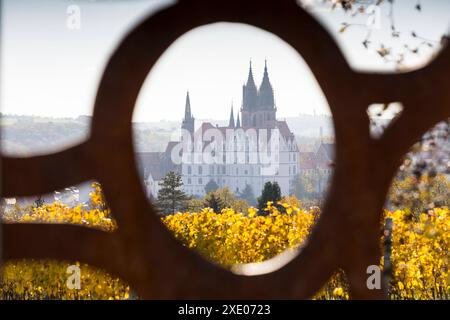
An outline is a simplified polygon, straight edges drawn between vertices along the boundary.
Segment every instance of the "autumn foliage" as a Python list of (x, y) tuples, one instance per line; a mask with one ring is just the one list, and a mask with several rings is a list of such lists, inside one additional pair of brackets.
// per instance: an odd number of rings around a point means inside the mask
[[(227, 269), (235, 264), (265, 261), (273, 257), (288, 248), (301, 247), (320, 213), (319, 208), (301, 209), (301, 203), (289, 196), (276, 204), (269, 202), (265, 209), (267, 215), (257, 215), (257, 209), (250, 207), (247, 212), (237, 212), (227, 207), (218, 213), (207, 207), (197, 212), (178, 213), (162, 217), (162, 222), (182, 244), (189, 248), (196, 250), (207, 259), (213, 260)], [(450, 223), (449, 211), (447, 207), (431, 209), (417, 216), (408, 210), (386, 211), (385, 216), (393, 219), (393, 248), (392, 253), (393, 275), (389, 291), (392, 299), (448, 299), (450, 291), (449, 271)], [(126, 283), (102, 271), (82, 264), (82, 290), (67, 289), (66, 285), (66, 267), (77, 262), (35, 261), (14, 261), (3, 265), (3, 283), (0, 289), (0, 296), (4, 299), (127, 299), (134, 296)], [(94, 185), (96, 191), (91, 194), (91, 202), (88, 207), (80, 205), (72, 208), (61, 203), (45, 204), (22, 214), (14, 213), (4, 215), (4, 222), (71, 223), (102, 229), (112, 232), (117, 228), (115, 221), (106, 207), (98, 185)], [(343, 273), (339, 271), (315, 297), (321, 299), (348, 299), (350, 295)]]

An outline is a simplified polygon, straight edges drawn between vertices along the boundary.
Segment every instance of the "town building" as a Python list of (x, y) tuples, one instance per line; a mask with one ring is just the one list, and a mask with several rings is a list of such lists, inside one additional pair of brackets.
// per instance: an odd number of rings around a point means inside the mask
[(168, 171), (178, 171), (182, 177), (184, 190), (188, 195), (201, 197), (205, 195), (205, 187), (207, 183), (213, 180), (218, 187), (227, 187), (237, 194), (242, 191), (249, 185), (256, 196), (260, 193), (265, 183), (272, 180), (279, 184), (282, 195), (288, 195), (292, 193), (294, 181), (299, 172), (299, 151), (295, 138), (286, 121), (277, 119), (276, 114), (277, 110), (273, 88), (270, 81), (266, 62), (263, 76), (259, 89), (255, 83), (251, 63), (250, 64), (247, 80), (243, 87), (241, 108), (236, 117), (232, 105), (228, 125), (223, 126), (214, 125), (209, 122), (203, 122), (196, 128), (192, 111), (191, 100), (188, 92), (186, 96), (184, 117), (182, 121), (180, 141), (170, 142), (165, 152), (138, 154), (138, 162), (144, 175), (148, 195), (156, 198), (160, 183)]

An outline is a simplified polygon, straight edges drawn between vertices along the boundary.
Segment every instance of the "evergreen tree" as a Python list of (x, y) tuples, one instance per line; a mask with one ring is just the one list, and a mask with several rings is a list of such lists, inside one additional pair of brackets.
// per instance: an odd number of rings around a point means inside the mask
[(208, 194), (215, 191), (219, 188), (218, 184), (213, 180), (211, 179), (205, 186), (205, 193)]
[(246, 184), (245, 188), (239, 193), (238, 197), (241, 199), (245, 200), (250, 204), (248, 205), (255, 206), (256, 204), (256, 200), (252, 187), (248, 184)]
[(166, 214), (172, 214), (177, 211), (181, 211), (186, 209), (189, 198), (182, 189), (183, 184), (182, 182), (181, 175), (172, 171), (168, 172), (163, 181), (159, 184), (161, 188), (158, 193), (158, 198), (157, 203), (162, 213)]
[[(213, 192), (215, 199), (217, 199), (219, 204), (219, 209), (230, 208), (237, 212), (241, 212), (246, 213), (249, 206), (246, 200), (241, 199), (237, 199), (235, 194), (227, 187), (221, 188)], [(205, 203), (211, 195), (209, 193), (203, 200), (204, 205), (211, 207), (213, 206)], [(220, 212), (220, 210), (214, 212)]]
[(212, 192), (208, 193), (204, 200), (204, 205), (207, 207), (211, 208), (216, 213), (221, 213), (222, 209), (224, 209), (224, 203), (220, 197), (215, 194), (215, 192)]
[(258, 199), (258, 205), (259, 213), (263, 215), (265, 214), (264, 208), (267, 206), (267, 202), (271, 201), (272, 202), (273, 202), (275, 206), (277, 202), (281, 200), (281, 193), (280, 188), (277, 182), (273, 182), (269, 181), (265, 183), (261, 196)]

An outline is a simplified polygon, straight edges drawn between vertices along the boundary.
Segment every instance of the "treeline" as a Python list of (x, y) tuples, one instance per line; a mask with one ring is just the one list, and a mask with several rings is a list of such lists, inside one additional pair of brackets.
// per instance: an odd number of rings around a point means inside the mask
[[(244, 189), (236, 194), (226, 187), (220, 188), (214, 180), (210, 180), (205, 186), (206, 197), (198, 198), (187, 195), (183, 190), (183, 184), (181, 175), (172, 171), (168, 173), (160, 184), (160, 188), (158, 194), (157, 199), (152, 199), (161, 214), (166, 215), (178, 212), (196, 212), (206, 207), (213, 209), (214, 212), (219, 213), (224, 209), (229, 208), (237, 212), (247, 212), (249, 207), (256, 207), (259, 215), (266, 215), (265, 209), (268, 202), (272, 202), (275, 206), (279, 206), (278, 202), (282, 201), (281, 191), (277, 182), (266, 182), (260, 195), (256, 198), (251, 186), (247, 184)], [(289, 202), (300, 207), (300, 202), (295, 196), (287, 197)], [(281, 211), (284, 209), (280, 206)]]

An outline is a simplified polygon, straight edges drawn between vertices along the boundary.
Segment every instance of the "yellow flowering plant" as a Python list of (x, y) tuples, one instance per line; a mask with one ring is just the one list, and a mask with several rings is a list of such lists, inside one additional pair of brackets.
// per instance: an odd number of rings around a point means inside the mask
[[(250, 207), (244, 214), (227, 207), (218, 213), (207, 207), (194, 212), (182, 212), (162, 217), (162, 222), (182, 244), (189, 248), (196, 250), (207, 259), (217, 262), (225, 268), (230, 268), (233, 264), (260, 262), (271, 258), (289, 248), (301, 246), (309, 234), (313, 225), (320, 213), (320, 209), (316, 207), (306, 210), (301, 207), (301, 202), (291, 197), (276, 203), (268, 202), (265, 210), (267, 214), (261, 217), (256, 208)], [(392, 299), (448, 299), (450, 291), (448, 266), (449, 262), (449, 208), (443, 207), (430, 210), (417, 217), (408, 210), (385, 211), (385, 218), (393, 218), (393, 242), (391, 260), (394, 267), (389, 292)], [(66, 289), (67, 266), (72, 263), (49, 261), (10, 261), (3, 266), (3, 282), (0, 288), (0, 297), (4, 299), (127, 299), (134, 296), (126, 283), (101, 271), (82, 264), (82, 290)], [(45, 204), (20, 214), (11, 215), (7, 213), (3, 216), (4, 222), (69, 223), (78, 224), (112, 232), (118, 227), (103, 199), (100, 186), (95, 183), (90, 205), (70, 207), (61, 203)], [(316, 295), (315, 299), (348, 299), (350, 295), (344, 273), (339, 270)]]

